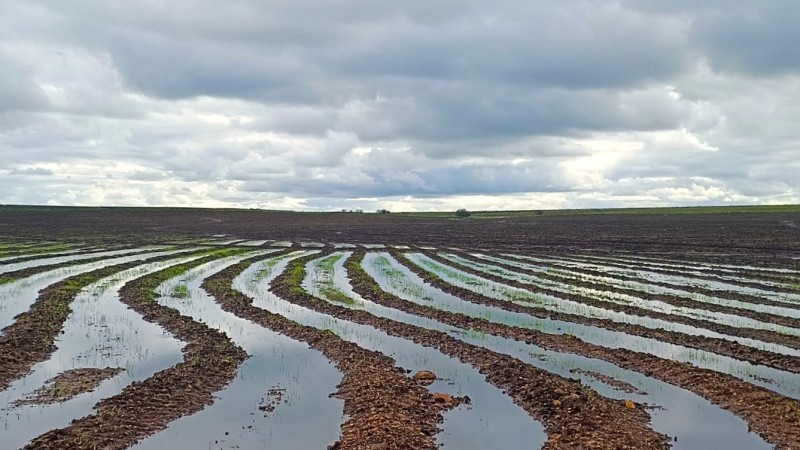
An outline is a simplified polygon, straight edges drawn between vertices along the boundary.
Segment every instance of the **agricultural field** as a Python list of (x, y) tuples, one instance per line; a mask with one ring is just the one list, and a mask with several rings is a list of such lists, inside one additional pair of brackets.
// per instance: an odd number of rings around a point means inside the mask
[(4, 449), (437, 449), (800, 449), (800, 212), (794, 207), (601, 213), (489, 213), (462, 220), (440, 214), (316, 214), (226, 210), (31, 208), (0, 207), (0, 445)]

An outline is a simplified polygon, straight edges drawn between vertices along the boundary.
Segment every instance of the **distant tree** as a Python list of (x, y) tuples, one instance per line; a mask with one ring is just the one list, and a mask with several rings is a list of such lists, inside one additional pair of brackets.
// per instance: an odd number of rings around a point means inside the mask
[(386, 209), (378, 209), (377, 212), (378, 214), (385, 215), (390, 214), (390, 211)]
[(471, 216), (470, 212), (463, 208), (460, 209), (459, 209), (455, 212), (455, 216), (460, 219), (462, 219), (467, 218)]

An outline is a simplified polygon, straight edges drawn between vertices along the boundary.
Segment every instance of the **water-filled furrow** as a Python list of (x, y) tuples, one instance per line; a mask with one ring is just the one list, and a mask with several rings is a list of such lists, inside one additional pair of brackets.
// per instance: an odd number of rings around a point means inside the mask
[(572, 255), (569, 259), (575, 261), (593, 263), (628, 270), (642, 270), (667, 275), (691, 277), (698, 280), (731, 282), (735, 285), (740, 285), (769, 290), (773, 288), (788, 290), (794, 290), (792, 283), (788, 283), (771, 279), (766, 279), (757, 276), (725, 273), (719, 273), (712, 268), (705, 269), (699, 268), (677, 268), (665, 267), (648, 263), (643, 261), (638, 262), (622, 261), (611, 258), (606, 258), (592, 257), (584, 255)]
[(675, 260), (663, 259), (655, 259), (631, 255), (611, 257), (607, 256), (585, 255), (579, 255), (583, 258), (601, 262), (608, 261), (626, 264), (642, 264), (659, 268), (687, 270), (697, 271), (702, 273), (706, 273), (710, 271), (717, 272), (721, 272), (733, 275), (739, 275), (745, 278), (753, 277), (755, 281), (759, 280), (759, 276), (773, 277), (800, 276), (800, 271), (792, 269), (749, 265), (737, 265), (714, 263), (712, 264), (699, 261), (683, 262)]
[(528, 256), (504, 254), (503, 256), (517, 258), (554, 266), (549, 270), (572, 269), (588, 269), (618, 276), (637, 278), (644, 282), (657, 283), (675, 288), (695, 287), (711, 292), (729, 292), (763, 298), (774, 302), (787, 304), (796, 307), (800, 306), (800, 295), (788, 293), (782, 293), (721, 283), (716, 283), (705, 280), (699, 280), (682, 277), (673, 277), (663, 276), (659, 274), (633, 270), (626, 270), (595, 264), (578, 262), (560, 259), (549, 259)]
[(749, 338), (731, 336), (695, 326), (605, 309), (545, 294), (532, 292), (528, 290), (510, 286), (480, 277), (440, 263), (422, 254), (408, 254), (412, 261), (447, 281), (456, 280), (460, 282), (459, 286), (469, 289), (479, 294), (512, 302), (519, 305), (532, 306), (548, 311), (559, 312), (639, 326), (695, 336), (702, 336), (732, 341), (761, 350), (792, 356), (800, 356), (800, 350), (782, 345)]
[(800, 304), (800, 294), (788, 292), (781, 292), (755, 287), (729, 283), (723, 281), (649, 271), (632, 268), (613, 267), (609, 265), (602, 265), (589, 262), (561, 259), (556, 259), (556, 263), (566, 266), (580, 268), (588, 268), (596, 270), (601, 270), (608, 273), (622, 275), (639, 278), (651, 282), (657, 282), (675, 286), (688, 286), (700, 288), (712, 291), (723, 291), (746, 294), (764, 298), (778, 302)]
[(247, 246), (258, 247), (263, 246), (268, 242), (272, 242), (269, 240), (249, 240), (245, 241), (242, 241), (235, 244), (237, 246)]
[(623, 280), (608, 276), (600, 276), (566, 270), (560, 270), (548, 269), (509, 258), (501, 258), (478, 253), (471, 253), (470, 256), (532, 272), (546, 273), (551, 277), (563, 280), (563, 284), (569, 284), (571, 280), (577, 280), (590, 282), (599, 286), (607, 286), (611, 288), (630, 290), (645, 293), (671, 296), (700, 303), (747, 310), (762, 313), (787, 317), (800, 320), (800, 309), (786, 308), (772, 304), (753, 303), (744, 301), (715, 297), (699, 293), (629, 280)]
[(240, 368), (236, 378), (228, 387), (216, 394), (214, 404), (193, 415), (181, 418), (170, 424), (168, 428), (150, 437), (133, 447), (137, 449), (200, 448), (323, 448), (337, 439), (342, 418), (342, 402), (330, 396), (342, 378), (340, 372), (319, 352), (309, 349), (308, 345), (271, 331), (223, 310), (200, 286), (205, 278), (255, 254), (225, 258), (205, 264), (189, 271), (176, 279), (169, 280), (156, 289), (160, 294), (159, 303), (177, 310), (182, 314), (215, 329), (221, 330), (250, 355)]
[(36, 244), (25, 246), (16, 246), (10, 251), (3, 253), (0, 262), (21, 258), (33, 257), (37, 257), (60, 254), (74, 253), (91, 250), (91, 248), (83, 247), (79, 247), (77, 248), (71, 245), (63, 245), (47, 246), (43, 247)]
[(5, 334), (2, 329), (13, 323), (17, 315), (28, 310), (38, 297), (39, 291), (47, 286), (58, 282), (72, 276), (112, 265), (141, 260), (161, 256), (173, 255), (197, 250), (197, 247), (192, 249), (184, 249), (143, 253), (134, 255), (115, 257), (89, 263), (65, 267), (44, 272), (4, 285), (0, 285), (0, 335)]
[[(72, 312), (63, 326), (63, 331), (56, 343), (57, 349), (48, 360), (34, 366), (30, 374), (16, 381), (6, 390), (0, 393), (0, 404), (2, 408), (4, 434), (3, 441), (10, 448), (18, 448), (33, 438), (51, 429), (67, 426), (71, 420), (88, 415), (99, 400), (115, 395), (132, 382), (143, 380), (160, 370), (182, 361), (181, 350), (183, 343), (173, 338), (157, 325), (146, 321), (119, 301), (119, 289), (128, 282), (170, 266), (198, 259), (204, 255), (194, 255), (140, 265), (100, 280), (84, 289), (71, 304)], [(13, 406), (14, 402), (23, 399), (53, 376), (70, 369), (107, 367), (126, 369), (111, 379), (105, 381), (94, 391), (79, 395), (63, 403)]]
[(4, 263), (8, 261), (19, 260), (25, 259), (18, 262), (24, 262), (41, 258), (48, 258), (72, 255), (72, 254), (81, 253), (89, 251), (94, 251), (94, 249), (88, 248), (78, 248), (71, 250), (64, 250), (42, 253), (38, 253), (30, 255), (16, 255), (0, 257), (0, 263)]
[[(532, 365), (562, 376), (576, 378), (605, 396), (618, 399), (629, 399), (650, 405), (653, 425), (656, 430), (677, 438), (673, 448), (695, 449), (718, 448), (724, 445), (733, 448), (771, 448), (762, 441), (749, 434), (747, 425), (742, 419), (685, 390), (635, 372), (623, 369), (608, 362), (578, 355), (558, 352), (496, 336), (487, 335), (446, 325), (439, 322), (374, 304), (352, 292), (341, 267), (338, 263), (332, 280), (340, 291), (348, 293), (355, 300), (351, 306), (365, 309), (373, 314), (420, 326), (429, 327), (445, 332), (465, 341), (476, 341), (479, 345), (517, 357)], [(414, 284), (407, 272), (402, 272), (388, 254), (366, 254), (362, 267), (378, 284), (383, 290), (418, 305), (431, 306), (432, 297), (428, 294), (447, 296), (444, 292), (434, 293), (435, 289), (422, 283)], [(638, 389), (638, 392), (623, 392), (592, 375), (600, 374)], [(715, 432), (710, 434), (684, 420), (693, 416), (698, 420), (707, 419), (715, 422)]]
[[(477, 271), (498, 276), (502, 278), (518, 282), (535, 287), (542, 287), (554, 291), (569, 294), (576, 294), (607, 302), (660, 313), (686, 317), (702, 321), (706, 321), (737, 328), (748, 328), (773, 332), (790, 336), (800, 336), (800, 329), (731, 314), (694, 308), (689, 308), (677, 306), (664, 302), (644, 299), (622, 293), (596, 289), (556, 282), (551, 280), (511, 271), (495, 265), (480, 263), (457, 256), (453, 254), (439, 253), (442, 258)], [(698, 329), (706, 329), (697, 324)]]
[(253, 298), (255, 306), (281, 315), (301, 324), (324, 330), (330, 330), (346, 340), (368, 349), (378, 351), (394, 358), (399, 366), (416, 371), (421, 370), (430, 370), (446, 379), (432, 387), (456, 395), (468, 395), (472, 400), (473, 408), (445, 413), (444, 431), (436, 438), (448, 448), (489, 448), (495, 446), (500, 438), (505, 449), (537, 447), (544, 443), (545, 436), (542, 428), (497, 388), (487, 384), (484, 377), (473, 368), (446, 356), (435, 350), (385, 333), (373, 327), (343, 320), (299, 306), (278, 298), (267, 290), (269, 280), (282, 271), (287, 264), (285, 259), (278, 264), (255, 264), (234, 280), (234, 288)]
[[(657, 340), (592, 326), (555, 320), (537, 318), (524, 313), (509, 311), (500, 308), (466, 302), (454, 296), (436, 294), (430, 306), (502, 323), (532, 329), (552, 334), (567, 334), (575, 336), (586, 342), (609, 348), (621, 348), (687, 363), (728, 374), (793, 398), (800, 398), (800, 375), (754, 364), (706, 351), (663, 342)], [(426, 258), (420, 254), (410, 254), (412, 261), (420, 257), (419, 266), (433, 273), (452, 285), (461, 287), (474, 292), (481, 293), (475, 286), (485, 286), (488, 280), (483, 280), (478, 277), (458, 271), (455, 278), (448, 275), (451, 269), (438, 271), (433, 269), (443, 266), (435, 264), (430, 268), (422, 263)], [(486, 290), (486, 296), (505, 301), (514, 301), (503, 295), (504, 289), (498, 291)], [(399, 265), (398, 269), (411, 276), (411, 271)]]
[(0, 274), (30, 268), (54, 264), (59, 264), (67, 262), (104, 257), (111, 257), (147, 251), (155, 251), (162, 250), (166, 247), (160, 246), (151, 246), (153, 247), (131, 248), (108, 251), (102, 251), (87, 253), (81, 253), (55, 257), (47, 258), (39, 258), (23, 262), (15, 263), (4, 265), (0, 265)]

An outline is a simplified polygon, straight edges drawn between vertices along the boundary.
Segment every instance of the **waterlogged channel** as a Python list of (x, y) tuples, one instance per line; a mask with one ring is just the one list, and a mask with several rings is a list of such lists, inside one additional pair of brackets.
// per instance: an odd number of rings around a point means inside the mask
[[(790, 287), (785, 283), (778, 281), (766, 279), (753, 274), (743, 274), (736, 270), (722, 268), (718, 268), (713, 266), (699, 266), (675, 264), (668, 264), (653, 262), (647, 259), (631, 260), (619, 258), (603, 257), (587, 255), (573, 255), (572, 260), (595, 262), (618, 265), (631, 269), (635, 269), (639, 268), (650, 271), (680, 272), (682, 274), (699, 277), (708, 277), (710, 276), (719, 280), (750, 283), (757, 283), (768, 287), (785, 288)], [(719, 272), (723, 272), (722, 274), (716, 273), (709, 273), (710, 271)], [(783, 274), (789, 274), (792, 272), (783, 272)], [(760, 270), (758, 267), (753, 270)]]
[(0, 274), (34, 267), (38, 267), (46, 265), (56, 264), (87, 259), (103, 257), (109, 257), (130, 254), (139, 252), (165, 250), (165, 246), (151, 246), (147, 247), (133, 248), (107, 251), (101, 251), (86, 253), (81, 253), (44, 258), (39, 258), (22, 262), (0, 265)]
[[(477, 317), (500, 323), (534, 329), (551, 334), (567, 334), (575, 336), (586, 342), (609, 348), (622, 348), (691, 364), (731, 375), (790, 397), (800, 399), (800, 376), (768, 367), (757, 365), (698, 349), (694, 349), (597, 327), (555, 320), (541, 319), (525, 314), (506, 311), (500, 308), (466, 302), (453, 296), (433, 295), (428, 305), (451, 312), (460, 312), (473, 317)], [(496, 299), (513, 301), (503, 294), (505, 288), (500, 284), (433, 263), (435, 270), (424, 265), (423, 260), (431, 260), (420, 254), (408, 254), (409, 259), (419, 261), (420, 267), (430, 271), (449, 283)], [(398, 263), (396, 268), (419, 282), (414, 285), (423, 285), (422, 280)], [(487, 285), (497, 284), (499, 290), (480, 289), (480, 287)], [(426, 295), (435, 294), (435, 291), (427, 291)], [(450, 271), (456, 272), (451, 276)]]
[[(596, 289), (556, 282), (551, 280), (511, 271), (495, 265), (480, 263), (451, 254), (439, 253), (440, 257), (483, 273), (492, 274), (507, 279), (564, 293), (584, 295), (607, 302), (639, 308), (656, 312), (687, 317), (739, 328), (750, 328), (769, 331), (790, 336), (800, 336), (800, 329), (757, 320), (732, 314), (675, 306), (665, 302), (643, 299), (631, 295), (610, 291)], [(695, 328), (705, 335), (714, 335), (710, 330)], [(719, 334), (729, 339), (735, 339), (727, 335)], [(753, 341), (763, 346), (755, 348), (763, 348), (764, 343)], [(664, 328), (659, 322), (658, 327)], [(795, 352), (800, 356), (800, 351)]]
[[(527, 449), (541, 446), (546, 438), (542, 427), (498, 389), (485, 382), (485, 377), (471, 367), (430, 348), (387, 334), (373, 327), (345, 321), (292, 304), (277, 297), (268, 291), (269, 281), (283, 271), (287, 263), (285, 259), (277, 263), (254, 264), (234, 280), (234, 288), (254, 298), (254, 305), (299, 323), (321, 329), (331, 330), (342, 338), (367, 349), (378, 351), (394, 358), (399, 366), (415, 371), (422, 370), (431, 370), (444, 379), (433, 384), (430, 389), (458, 395), (468, 395), (472, 400), (472, 407), (446, 412), (443, 432), (437, 435), (437, 441), (447, 448), (495, 448), (498, 442), (503, 442), (504, 449)], [(339, 255), (339, 264), (342, 258), (345, 253)]]
[[(586, 281), (615, 288), (633, 290), (646, 293), (669, 295), (698, 302), (711, 304), (800, 319), (800, 309), (790, 308), (721, 298), (674, 288), (628, 280), (622, 280), (614, 277), (593, 275), (566, 270), (547, 268), (530, 264), (507, 258), (500, 258), (473, 252), (472, 256), (489, 261), (523, 269), (527, 271), (546, 273), (552, 276), (556, 276), (564, 280), (564, 283), (569, 283), (569, 280), (577, 280)], [(516, 258), (523, 258), (521, 255)]]
[(421, 267), (437, 275), (449, 282), (454, 281), (456, 285), (486, 296), (508, 301), (525, 306), (535, 306), (545, 310), (603, 319), (655, 329), (660, 329), (692, 335), (725, 339), (759, 349), (794, 356), (800, 356), (800, 350), (773, 343), (764, 342), (750, 338), (734, 337), (705, 329), (655, 318), (634, 315), (602, 308), (544, 294), (537, 293), (488, 280), (442, 264), (422, 254), (408, 254), (409, 258)]
[[(118, 292), (127, 282), (173, 265), (187, 262), (203, 257), (202, 254), (143, 264), (100, 280), (81, 291), (71, 305), (72, 310), (56, 343), (57, 349), (47, 361), (36, 364), (29, 375), (17, 381), (0, 394), (3, 436), (3, 447), (18, 448), (37, 436), (49, 430), (66, 426), (74, 419), (90, 414), (94, 406), (100, 399), (115, 395), (132, 382), (144, 380), (158, 371), (182, 361), (181, 350), (184, 344), (165, 332), (160, 326), (146, 321), (120, 301)], [(65, 402), (48, 405), (30, 405), (14, 406), (14, 402), (25, 398), (55, 375), (71, 369), (107, 367), (126, 369), (112, 378), (101, 383), (97, 390), (79, 395)]]
[(714, 291), (724, 291), (750, 295), (767, 299), (777, 302), (795, 305), (800, 304), (800, 294), (784, 292), (778, 292), (757, 288), (704, 279), (685, 276), (672, 275), (632, 268), (626, 269), (597, 264), (591, 262), (560, 259), (549, 259), (524, 256), (516, 256), (532, 261), (558, 265), (569, 268), (581, 268), (602, 271), (611, 275), (617, 275), (640, 278), (646, 281), (667, 284), (675, 286), (687, 286), (701, 288)]
[(305, 344), (271, 331), (223, 310), (200, 286), (204, 279), (246, 258), (277, 251), (273, 249), (214, 261), (198, 267), (177, 278), (166, 281), (156, 290), (163, 295), (159, 299), (160, 304), (176, 309), (182, 314), (224, 332), (250, 355), (240, 368), (236, 378), (228, 387), (217, 393), (214, 404), (195, 414), (176, 420), (166, 429), (152, 436), (132, 448), (139, 449), (256, 448), (324, 448), (338, 438), (342, 419), (342, 401), (329, 397), (341, 380), (341, 373), (320, 353), (311, 349)]
[[(605, 361), (552, 351), (510, 339), (457, 328), (431, 319), (414, 315), (372, 303), (353, 292), (347, 280), (342, 257), (333, 263), (333, 271), (328, 270), (325, 258), (310, 262), (306, 287), (315, 290), (319, 296), (332, 288), (349, 296), (354, 300), (348, 307), (363, 309), (377, 316), (443, 332), (464, 342), (515, 357), (533, 366), (567, 378), (577, 378), (604, 396), (617, 399), (628, 399), (656, 407), (651, 411), (653, 428), (677, 439), (672, 448), (697, 450), (711, 448), (754, 449), (771, 447), (749, 431), (743, 420), (690, 392), (638, 373), (623, 369)], [(435, 298), (446, 294), (422, 283), (414, 285), (414, 275), (409, 272), (400, 273), (388, 254), (366, 254), (362, 267), (386, 291), (413, 303), (429, 305)], [(638, 388), (638, 393), (622, 392), (594, 377), (590, 373), (598, 373)], [(715, 431), (710, 433), (703, 427), (696, 427), (699, 421), (712, 426)], [(320, 265), (326, 269), (315, 271)]]
[(39, 296), (39, 291), (48, 286), (75, 275), (88, 272), (112, 265), (121, 264), (155, 257), (179, 254), (199, 250), (196, 248), (144, 253), (133, 255), (110, 258), (99, 261), (61, 268), (36, 274), (30, 277), (0, 286), (0, 335), (4, 334), (2, 329), (13, 323), (17, 315), (28, 310)]

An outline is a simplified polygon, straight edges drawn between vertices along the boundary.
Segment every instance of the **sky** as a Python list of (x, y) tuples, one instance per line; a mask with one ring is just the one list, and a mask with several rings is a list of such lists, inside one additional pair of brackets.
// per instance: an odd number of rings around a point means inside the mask
[(404, 211), (528, 209), (800, 203), (800, 3), (796, 0), (620, 0), (616, 1), (466, 0), (194, 0), (111, 2), (80, 0), (4, 0), (0, 6), (0, 204), (232, 207), (323, 211), (349, 209)]

